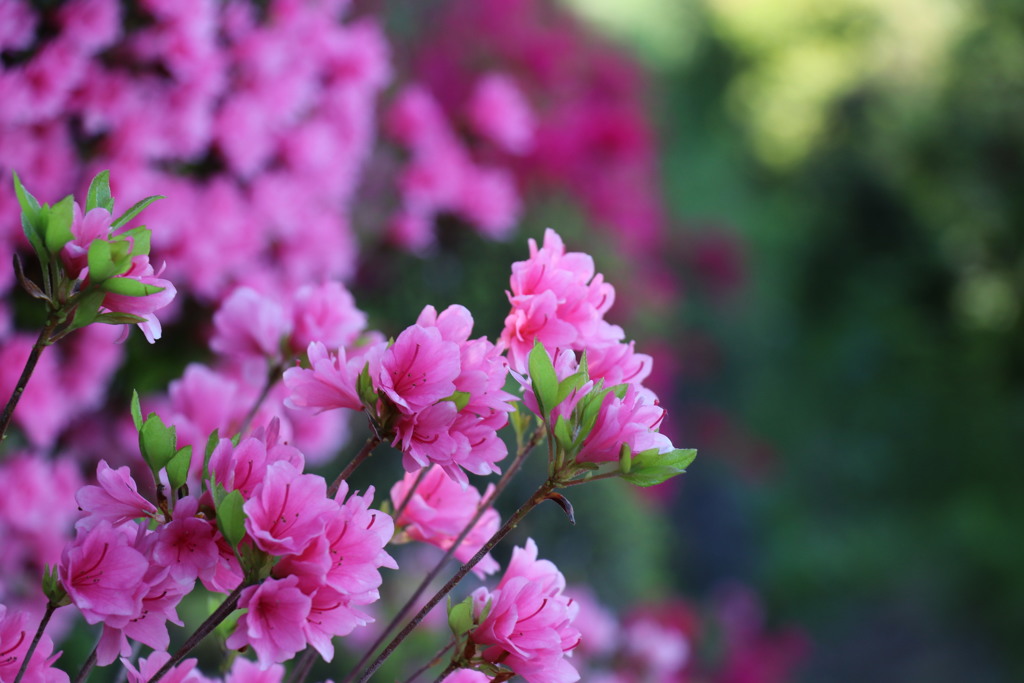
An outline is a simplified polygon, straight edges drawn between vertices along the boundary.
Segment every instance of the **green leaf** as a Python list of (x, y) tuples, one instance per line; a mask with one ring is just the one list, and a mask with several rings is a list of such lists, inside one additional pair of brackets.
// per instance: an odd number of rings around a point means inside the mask
[(204, 479), (208, 476), (208, 464), (213, 453), (220, 441), (219, 429), (215, 429), (210, 435), (206, 443), (204, 454), (204, 463), (202, 475)]
[(632, 454), (627, 443), (623, 443), (620, 449), (619, 461), (620, 465), (620, 471), (624, 474), (629, 474), (632, 467)]
[(234, 490), (229, 493), (217, 504), (216, 509), (217, 522), (222, 534), (232, 548), (235, 548), (245, 535), (244, 522), (246, 517), (243, 508), (244, 501), (240, 491)]
[(109, 212), (113, 212), (114, 203), (110, 192), (109, 181), (109, 170), (104, 170), (95, 176), (90, 185), (88, 190), (85, 211), (88, 212), (97, 207), (105, 209)]
[(90, 244), (88, 250), (88, 264), (90, 281), (94, 284), (99, 284), (117, 274), (117, 270), (112, 260), (110, 246), (105, 240), (99, 239), (94, 239)]
[(638, 486), (647, 487), (662, 483), (668, 479), (684, 472), (687, 466), (692, 463), (696, 456), (696, 449), (678, 449), (662, 454), (653, 449), (634, 456), (630, 472), (622, 474), (623, 479)]
[(471, 393), (462, 391), (454, 391), (452, 395), (441, 400), (451, 401), (456, 404), (457, 411), (460, 411), (467, 406), (471, 398)]
[(123, 232), (118, 237), (125, 240), (130, 239), (132, 246), (129, 256), (132, 257), (140, 255), (148, 255), (150, 251), (151, 235), (151, 230), (144, 226), (140, 226)]
[(102, 283), (102, 288), (106, 291), (115, 294), (136, 297), (143, 297), (163, 291), (163, 287), (147, 284), (133, 278), (127, 277), (115, 277), (109, 279)]
[(151, 196), (143, 199), (135, 204), (113, 222), (111, 226), (112, 230), (124, 225), (136, 216), (149, 205), (157, 200), (165, 198), (164, 196)]
[(575, 373), (559, 383), (556, 405), (565, 400), (573, 391), (577, 390), (585, 384), (589, 379), (584, 371)]
[(457, 638), (463, 635), (473, 628), (474, 624), (473, 615), (473, 601), (472, 596), (468, 596), (462, 601), (454, 605), (449, 604), (448, 613), (448, 623), (453, 635)]
[(147, 322), (146, 318), (132, 314), (121, 312), (109, 312), (100, 314), (95, 318), (94, 322), (106, 324), (138, 324)]
[(191, 462), (193, 449), (192, 445), (187, 445), (177, 451), (174, 456), (170, 459), (166, 465), (168, 480), (172, 490), (176, 490), (186, 483)]
[(167, 427), (156, 413), (150, 413), (139, 432), (139, 445), (143, 457), (156, 476), (161, 469), (165, 467), (176, 453), (176, 431), (174, 426)]
[(139, 396), (137, 390), (133, 389), (133, 393), (131, 401), (131, 413), (135, 427), (137, 431), (141, 430), (143, 423)]
[(528, 363), (529, 373), (534, 392), (541, 413), (546, 419), (550, 412), (558, 403), (557, 398), (559, 390), (559, 383), (551, 359), (542, 344), (537, 340), (528, 357)]
[(577, 407), (580, 414), (580, 430), (578, 438), (586, 438), (592, 430), (604, 401), (610, 392), (610, 389), (595, 389), (586, 395), (580, 402)]
[(15, 192), (21, 209), (21, 219), (23, 230), (33, 249), (42, 262), (44, 266), (49, 262), (49, 254), (46, 250), (44, 238), (45, 226), (42, 221), (40, 204), (23, 186), (18, 175), (14, 172), (13, 176)]
[(45, 241), (47, 249), (52, 255), (57, 255), (67, 243), (74, 239), (71, 230), (73, 218), (74, 199), (70, 194), (50, 208), (45, 229)]
[(620, 384), (612, 387), (611, 390), (620, 400), (624, 399), (628, 391), (629, 385), (627, 384)]
[(568, 453), (572, 451), (573, 441), (568, 422), (564, 416), (559, 416), (556, 422), (554, 430), (556, 440), (563, 451)]
[(99, 315), (99, 309), (106, 295), (103, 291), (97, 290), (92, 290), (80, 296), (76, 304), (71, 324), (69, 330), (78, 329), (94, 322)]
[(374, 389), (370, 375), (369, 365), (367, 362), (357, 379), (357, 393), (363, 404), (372, 409), (376, 406), (377, 398), (376, 390)]

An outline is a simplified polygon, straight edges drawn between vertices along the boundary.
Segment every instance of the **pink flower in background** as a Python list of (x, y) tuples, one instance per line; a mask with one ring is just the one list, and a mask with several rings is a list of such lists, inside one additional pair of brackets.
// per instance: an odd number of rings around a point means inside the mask
[[(131, 658), (126, 656), (120, 660), (126, 670), (128, 683), (147, 683), (171, 658), (169, 653), (161, 651), (155, 651), (147, 657), (139, 658), (137, 669), (131, 662)], [(194, 657), (184, 660), (172, 668), (161, 680), (170, 683), (205, 683), (205, 678), (195, 669), (197, 661)]]
[(291, 326), (285, 315), (285, 308), (274, 300), (248, 287), (238, 287), (223, 301), (213, 317), (215, 331), (210, 343), (210, 348), (219, 354), (243, 358), (252, 357), (276, 359), (281, 355), (282, 342), (291, 333)]
[[(507, 667), (531, 683), (569, 683), (579, 680), (579, 673), (565, 658), (579, 643), (580, 633), (573, 623), (579, 607), (564, 594), (565, 578), (550, 561), (537, 559), (537, 548), (532, 539), (528, 539), (525, 548), (515, 548), (509, 564), (496, 589), (489, 591), (483, 587), (472, 593), (474, 618), (481, 620), (469, 633), (469, 639), (479, 650), (484, 660)], [(490, 610), (483, 616), (484, 608), (489, 602)]]
[[(462, 487), (437, 466), (432, 466), (417, 486), (418, 473), (409, 473), (392, 487), (390, 495), (394, 509), (403, 509), (395, 521), (397, 527), (411, 539), (428, 543), (444, 550), (448, 549), (477, 512), (482, 500), (480, 492), (472, 486)], [(463, 562), (467, 562), (500, 527), (500, 516), (494, 508), (489, 507), (454, 553), (454, 557)], [(472, 569), (480, 578), (499, 570), (498, 562), (489, 553)], [(484, 495), (489, 497), (493, 489), (491, 484)]]
[(361, 332), (365, 329), (367, 318), (365, 313), (356, 308), (354, 299), (351, 294), (341, 283), (332, 281), (317, 285), (307, 285), (297, 291), (292, 303), (293, 331), (290, 343), (295, 352), (305, 351), (311, 343), (318, 342), (331, 349), (340, 349), (353, 343)]
[(124, 466), (116, 469), (110, 468), (106, 461), (101, 460), (97, 467), (97, 478), (98, 486), (92, 485), (83, 486), (75, 496), (80, 508), (86, 513), (76, 526), (80, 528), (91, 528), (101, 520), (105, 520), (115, 526), (127, 523), (137, 518), (156, 517), (158, 512), (156, 506), (138, 493), (137, 486), (128, 467)]
[(246, 588), (242, 593), (238, 608), (247, 610), (239, 619), (236, 629), (227, 640), (227, 647), (235, 649), (250, 645), (256, 653), (261, 667), (265, 669), (274, 664), (289, 660), (307, 645), (304, 629), (313, 601), (297, 587), (298, 578), (293, 576), (282, 579), (268, 579), (259, 585)]
[(322, 477), (302, 473), (290, 462), (278, 461), (268, 465), (263, 479), (254, 489), (251, 497), (244, 504), (246, 530), (260, 549), (273, 555), (292, 555), (300, 553), (316, 537), (323, 532), (326, 522), (325, 518), (334, 508), (333, 502), (326, 498), (326, 483)]
[(280, 683), (284, 680), (285, 670), (284, 666), (276, 664), (264, 669), (258, 663), (244, 657), (236, 657), (229, 672), (225, 678), (223, 683)]
[(477, 83), (467, 105), (467, 117), (476, 132), (510, 154), (521, 155), (531, 152), (535, 126), (534, 116), (525, 97), (512, 79), (503, 74), (491, 73), (481, 78)]

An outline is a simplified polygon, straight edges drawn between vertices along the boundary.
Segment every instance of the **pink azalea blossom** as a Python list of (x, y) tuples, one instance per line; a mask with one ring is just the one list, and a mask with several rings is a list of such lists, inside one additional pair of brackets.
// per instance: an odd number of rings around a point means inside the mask
[(375, 378), (375, 387), (382, 391), (401, 410), (407, 414), (414, 414), (451, 395), (455, 389), (454, 381), (460, 373), (460, 353), (457, 344), (443, 340), (438, 329), (413, 325), (403, 331), (395, 341), (383, 354)]
[(283, 556), (301, 553), (325, 528), (325, 517), (334, 510), (334, 503), (326, 498), (326, 483), (322, 477), (301, 473), (293, 464), (283, 461), (279, 461), (268, 465), (262, 482), (256, 486), (250, 499), (246, 501), (243, 508), (246, 514), (245, 529), (260, 549), (273, 555)]
[(176, 296), (176, 289), (170, 281), (160, 278), (160, 272), (155, 272), (149, 261), (148, 256), (140, 255), (133, 258), (131, 266), (127, 272), (115, 279), (121, 278), (135, 280), (149, 286), (161, 288), (161, 291), (139, 297), (109, 293), (104, 297), (102, 306), (109, 311), (127, 313), (146, 318), (145, 322), (137, 324), (151, 344), (161, 337), (161, 325), (155, 315), (155, 311), (168, 305)]
[(365, 357), (359, 356), (349, 359), (344, 349), (339, 349), (336, 355), (328, 352), (324, 344), (319, 342), (311, 342), (307, 350), (310, 368), (293, 367), (284, 371), (284, 382), (291, 393), (284, 403), (291, 408), (308, 408), (319, 412), (339, 408), (361, 411), (363, 407), (357, 391), (357, 378), (368, 361)]
[(285, 316), (285, 309), (277, 302), (248, 287), (240, 287), (232, 292), (222, 303), (213, 317), (215, 332), (209, 344), (212, 350), (223, 355), (277, 359), (281, 354), (282, 341), (292, 332), (290, 322)]
[(258, 663), (244, 657), (236, 657), (229, 672), (225, 678), (223, 683), (280, 683), (284, 680), (285, 672), (284, 666), (280, 664), (275, 664), (263, 670)]
[[(580, 633), (573, 623), (579, 607), (564, 594), (565, 578), (551, 562), (537, 559), (537, 548), (532, 539), (528, 539), (525, 548), (516, 548), (502, 579), (492, 592), (483, 587), (472, 593), (474, 618), (480, 621), (469, 633), (469, 640), (479, 649), (484, 660), (507, 667), (530, 683), (569, 683), (579, 680), (579, 673), (564, 657), (579, 643)], [(485, 617), (484, 610), (489, 603), (490, 607)]]
[[(172, 657), (165, 651), (156, 651), (145, 657), (138, 660), (138, 669), (132, 664), (129, 657), (122, 658), (121, 662), (127, 672), (127, 683), (147, 683)], [(174, 666), (161, 680), (170, 683), (205, 683), (205, 679), (196, 669), (197, 659), (189, 658)]]
[(279, 421), (275, 419), (265, 428), (261, 428), (235, 446), (230, 439), (221, 439), (211, 454), (208, 466), (210, 474), (228, 491), (239, 490), (246, 499), (252, 498), (258, 485), (266, 479), (268, 466), (277, 462), (285, 462), (298, 471), (304, 466), (304, 455), (293, 446), (279, 442)]
[(242, 593), (238, 607), (248, 610), (240, 617), (234, 633), (227, 639), (227, 647), (237, 649), (248, 645), (253, 648), (263, 669), (292, 658), (307, 645), (304, 629), (313, 604), (312, 599), (298, 588), (298, 577), (291, 576), (283, 579), (268, 579), (259, 585), (246, 588)]
[[(0, 681), (13, 681), (22, 665), (34, 635), (37, 625), (26, 610), (10, 610), (0, 603)], [(65, 673), (56, 669), (52, 665), (61, 653), (53, 653), (53, 644), (51, 638), (44, 634), (32, 655), (23, 679), (27, 683), (68, 683), (70, 677)]]
[(290, 343), (293, 350), (298, 353), (304, 350), (314, 341), (319, 342), (328, 348), (339, 349), (353, 343), (366, 326), (366, 314), (356, 308), (354, 299), (349, 291), (339, 282), (332, 281), (317, 285), (308, 285), (301, 288), (296, 292), (293, 302), (293, 332)]
[(534, 117), (529, 105), (521, 91), (509, 77), (503, 74), (492, 73), (485, 76), (476, 84), (467, 107), (467, 115), (470, 123), (479, 134), (507, 152), (517, 155), (528, 153), (532, 148), (535, 124)]
[(612, 392), (605, 397), (592, 430), (584, 441), (577, 458), (581, 462), (613, 462), (618, 460), (622, 445), (627, 444), (633, 454), (655, 448), (660, 454), (670, 451), (673, 447), (668, 437), (657, 432), (665, 414), (653, 393), (635, 385), (629, 385), (624, 397), (620, 399)]
[(216, 540), (217, 530), (215, 524), (204, 518), (197, 517), (198, 501), (193, 497), (187, 496), (178, 500), (173, 512), (173, 520), (157, 528), (157, 539), (153, 547), (153, 561), (169, 568), (170, 576), (180, 582), (193, 581), (200, 577), (209, 577), (216, 567), (220, 554)]
[[(476, 488), (469, 486), (464, 489), (447, 475), (440, 467), (432, 466), (420, 481), (418, 473), (409, 473), (392, 487), (390, 494), (393, 506), (403, 510), (396, 520), (396, 526), (411, 539), (428, 543), (447, 551), (475, 515), (481, 503), (481, 495)], [(500, 527), (500, 516), (495, 508), (488, 508), (453, 554), (461, 562), (467, 562)], [(481, 578), (500, 569), (497, 561), (488, 553), (472, 570)], [(484, 494), (490, 497), (493, 485)]]
[(80, 508), (86, 513), (76, 526), (80, 528), (91, 528), (101, 520), (106, 520), (116, 527), (138, 518), (150, 517), (155, 518), (158, 513), (156, 506), (138, 493), (137, 486), (131, 474), (129, 467), (125, 466), (115, 469), (109, 467), (105, 460), (101, 460), (97, 467), (97, 478), (98, 486), (92, 485), (83, 486), (75, 496)]
[(143, 580), (150, 565), (144, 555), (134, 548), (128, 531), (113, 528), (109, 522), (101, 520), (92, 528), (79, 530), (75, 539), (65, 547), (59, 566), (59, 580), (88, 623), (96, 624), (111, 618), (135, 618), (141, 614), (143, 599), (150, 588)]
[(110, 212), (103, 208), (99, 207), (94, 208), (83, 216), (81, 206), (76, 202), (73, 207), (73, 218), (71, 226), (72, 239), (64, 245), (61, 255), (67, 273), (74, 279), (83, 279), (88, 265), (87, 260), (89, 246), (96, 239), (104, 240), (108, 238), (113, 217)]

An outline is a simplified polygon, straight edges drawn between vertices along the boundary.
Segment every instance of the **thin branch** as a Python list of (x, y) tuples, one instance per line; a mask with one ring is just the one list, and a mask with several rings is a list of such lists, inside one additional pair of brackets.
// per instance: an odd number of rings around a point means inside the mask
[(229, 595), (161, 668), (157, 672), (149, 681), (149, 683), (156, 683), (184, 658), (190, 651), (231, 614), (236, 607), (243, 589), (248, 585), (246, 581), (242, 581)]
[(399, 505), (394, 512), (393, 517), (396, 523), (407, 507), (409, 502), (415, 494), (417, 489), (425, 478), (427, 473), (430, 471), (429, 468), (422, 468), (413, 484)]
[(25, 655), (21, 665), (14, 679), (14, 683), (20, 683), (28, 667), (30, 660), (34, 653), (40, 641), (53, 613), (58, 607), (48, 600), (45, 611), (34, 637)]
[(380, 438), (375, 432), (367, 440), (360, 451), (353, 458), (331, 484), (327, 491), (327, 498), (333, 498), (339, 489), (342, 482), (346, 480), (372, 453), (375, 448), (382, 442)]
[(43, 349), (51, 343), (50, 336), (59, 322), (52, 316), (40, 333), (30, 352), (20, 377), (0, 417), (0, 443), (6, 437), (6, 433), (12, 421), (14, 412), (21, 397), (35, 368)]
[(434, 681), (434, 683), (439, 683), (449, 676), (452, 673), (461, 667), (453, 660), (446, 668)]
[(351, 683), (358, 671), (365, 667), (373, 655), (411, 610), (417, 601), (444, 567), (446, 562), (450, 558), (476, 525), (485, 512), (492, 506), (497, 497), (505, 488), (522, 466), (526, 458), (539, 442), (544, 433), (544, 428), (542, 424), (534, 432), (531, 437), (517, 452), (516, 456), (491, 493), (480, 505), (477, 512), (431, 571), (421, 582), (415, 591), (357, 663), (341, 683)]
[(243, 420), (238, 430), (238, 435), (244, 435), (257, 413), (259, 409), (273, 388), (282, 377), (284, 362), (279, 363), (274, 363), (269, 369), (261, 392)]
[(96, 664), (97, 658), (97, 652), (99, 645), (97, 642), (97, 646), (92, 651), (89, 656), (83, 664), (75, 678), (73, 683), (84, 683), (88, 678), (89, 674)]
[(456, 644), (456, 640), (453, 638), (446, 646), (439, 651), (425, 664), (413, 673), (404, 683), (412, 683), (421, 675), (429, 669), (437, 664), (447, 651), (453, 648)]

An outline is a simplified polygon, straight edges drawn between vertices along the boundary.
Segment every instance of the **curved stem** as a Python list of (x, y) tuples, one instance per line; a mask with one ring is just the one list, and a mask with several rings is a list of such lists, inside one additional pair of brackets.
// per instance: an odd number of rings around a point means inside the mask
[(89, 656), (83, 664), (75, 678), (73, 683), (84, 683), (88, 678), (89, 674), (96, 664), (97, 656), (98, 644), (92, 651)]
[(19, 379), (0, 417), (0, 442), (4, 439), (13, 418), (14, 411), (26, 387), (44, 348), (51, 343), (50, 336), (58, 324), (57, 320), (51, 316), (46, 325), (41, 331), (31, 350)]
[(380, 437), (374, 432), (367, 440), (360, 451), (353, 458), (331, 484), (327, 491), (327, 498), (333, 498), (339, 489), (342, 482), (346, 480), (372, 453), (375, 448), (381, 443)]
[(365, 666), (373, 655), (391, 633), (408, 614), (421, 596), (440, 572), (448, 560), (476, 525), (485, 512), (492, 506), (498, 495), (502, 492), (524, 463), (526, 458), (539, 442), (544, 433), (544, 427), (540, 426), (534, 432), (531, 437), (518, 451), (514, 459), (492, 491), (480, 505), (477, 512), (431, 571), (421, 582), (415, 591), (357, 663), (341, 683), (350, 683), (355, 678), (355, 674)]
[(184, 658), (188, 653), (234, 611), (239, 600), (241, 592), (248, 584), (243, 580), (229, 595), (174, 654), (156, 673), (149, 681), (149, 683), (156, 683)]
[(479, 550), (467, 563), (462, 565), (453, 577), (435, 594), (388, 644), (378, 657), (362, 675), (359, 679), (360, 683), (365, 683), (433, 608), (471, 571), (473, 567), (525, 517), (527, 513), (548, 497), (556, 486), (547, 479), (537, 490)]
[(14, 683), (20, 683), (28, 667), (29, 662), (35, 651), (42, 637), (46, 627), (53, 613), (58, 607), (52, 603), (48, 601), (45, 611), (34, 637), (28, 649), (25, 654), (21, 665), (14, 679)]
[(429, 468), (422, 468), (413, 484), (399, 505), (395, 510), (393, 514), (393, 517), (396, 523), (407, 507), (409, 502), (415, 494), (417, 489), (425, 478), (427, 473), (430, 471)]

